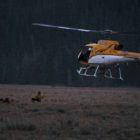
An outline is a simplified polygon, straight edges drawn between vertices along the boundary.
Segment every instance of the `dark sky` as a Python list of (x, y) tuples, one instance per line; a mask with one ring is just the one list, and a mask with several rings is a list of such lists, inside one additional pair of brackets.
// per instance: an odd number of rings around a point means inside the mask
[(122, 82), (117, 80), (109, 80), (89, 78), (81, 77), (77, 75), (76, 70), (79, 66), (77, 62), (77, 54), (83, 45), (91, 42), (95, 42), (100, 39), (115, 39), (121, 42), (125, 46), (125, 50), (135, 51), (140, 52), (140, 36), (131, 36), (109, 35), (89, 34), (70, 31), (66, 31), (50, 29), (39, 27), (34, 27), (30, 24), (34, 22), (46, 23), (50, 24), (91, 29), (110, 29), (118, 31), (127, 31), (131, 32), (135, 31), (140, 32), (140, 0), (67, 0), (28, 0), (1, 0), (0, 3), (0, 70), (0, 83), (31, 84), (65, 85), (76, 86), (140, 86), (140, 80), (139, 76), (140, 68), (140, 62), (132, 63), (127, 66), (123, 66), (123, 75), (126, 80)]

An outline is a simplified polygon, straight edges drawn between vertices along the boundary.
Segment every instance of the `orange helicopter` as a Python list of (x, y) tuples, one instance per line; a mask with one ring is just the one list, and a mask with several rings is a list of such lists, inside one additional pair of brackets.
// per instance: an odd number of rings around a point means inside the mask
[[(123, 80), (122, 74), (120, 66), (121, 63), (127, 63), (131, 61), (136, 61), (140, 60), (140, 53), (124, 51), (122, 49), (123, 47), (124, 46), (117, 41), (113, 40), (100, 40), (96, 43), (91, 43), (84, 46), (78, 55), (78, 61), (82, 66), (78, 71), (77, 69), (77, 73), (82, 76), (92, 76), (96, 78), (102, 76), (106, 78), (114, 79), (118, 79)], [(75, 28), (60, 26), (46, 24), (34, 23), (31, 25), (38, 26), (39, 26), (51, 28), (55, 28), (69, 30), (84, 32), (88, 32), (104, 34), (120, 34), (124, 35), (131, 34), (128, 32), (118, 32), (110, 30), (92, 30)], [(133, 34), (138, 34), (136, 33), (135, 33)], [(115, 71), (115, 73), (112, 72)]]

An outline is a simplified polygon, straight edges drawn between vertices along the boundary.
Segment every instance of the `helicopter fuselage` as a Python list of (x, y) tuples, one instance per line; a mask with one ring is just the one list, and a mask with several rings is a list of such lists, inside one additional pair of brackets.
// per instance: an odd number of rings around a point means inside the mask
[(91, 64), (102, 64), (106, 65), (118, 63), (125, 62), (134, 61), (135, 59), (134, 58), (130, 58), (122, 56), (107, 55), (98, 55), (94, 56), (90, 58), (89, 57), (88, 63)]
[(81, 64), (86, 65), (109, 65), (118, 63), (122, 63), (127, 62), (140, 60), (140, 53), (139, 53), (124, 51), (121, 50), (123, 46), (118, 43), (120, 42), (109, 40), (101, 40), (96, 44), (97, 43), (88, 44), (85, 46), (83, 48), (80, 52), (78, 56), (78, 60)]

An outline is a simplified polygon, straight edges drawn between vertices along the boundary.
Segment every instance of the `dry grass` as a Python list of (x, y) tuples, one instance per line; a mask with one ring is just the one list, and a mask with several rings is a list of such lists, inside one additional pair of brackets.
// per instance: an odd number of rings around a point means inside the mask
[[(139, 140), (140, 138), (140, 89), (132, 88), (115, 88), (117, 89), (109, 88), (86, 88), (60, 87), (38, 86), (28, 86), (6, 85), (0, 85), (0, 98), (9, 98), (14, 101), (8, 104), (0, 102), (0, 140), (16, 140), (18, 139), (23, 140), (27, 139), (28, 140), (34, 139), (35, 140), (86, 140), (84, 139), (93, 140)], [(32, 102), (31, 99), (39, 91), (43, 92), (44, 99), (40, 102)]]

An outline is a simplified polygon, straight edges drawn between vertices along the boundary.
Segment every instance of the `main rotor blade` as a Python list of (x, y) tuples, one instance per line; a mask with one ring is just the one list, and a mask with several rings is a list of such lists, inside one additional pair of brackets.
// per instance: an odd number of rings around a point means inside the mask
[(32, 25), (37, 26), (45, 27), (50, 28), (54, 28), (66, 30), (69, 30), (83, 32), (91, 33), (106, 34), (114, 34), (125, 35), (129, 36), (127, 35), (135, 35), (133, 36), (137, 35), (140, 35), (140, 32), (122, 32), (114, 31), (109, 29), (101, 30), (93, 30), (87, 29), (77, 28), (69, 27), (61, 26), (46, 24), (36, 23), (32, 23)]
[(119, 33), (111, 30), (105, 29), (107, 30), (91, 30), (87, 29), (75, 28), (62, 26), (50, 25), (48, 24), (34, 23), (31, 25), (46, 27), (50, 28), (54, 28), (68, 30), (76, 31), (83, 32), (99, 33), (102, 34), (117, 34)]

